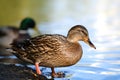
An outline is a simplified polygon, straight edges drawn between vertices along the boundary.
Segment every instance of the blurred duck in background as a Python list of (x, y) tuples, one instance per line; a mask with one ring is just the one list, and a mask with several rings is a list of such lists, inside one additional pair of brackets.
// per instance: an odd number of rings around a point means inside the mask
[(7, 53), (6, 48), (10, 48), (11, 47), (10, 43), (12, 43), (14, 39), (17, 43), (17, 40), (19, 42), (24, 40), (25, 39), (29, 39), (31, 37), (29, 33), (28, 32), (29, 29), (34, 29), (36, 32), (37, 28), (34, 26), (36, 25), (35, 21), (31, 18), (27, 18), (29, 17), (25, 18), (21, 21), (20, 26), (19, 28), (13, 27), (15, 26), (1, 27), (0, 30), (0, 52), (2, 55), (2, 52), (4, 56), (6, 52), (7, 55), (8, 51)]

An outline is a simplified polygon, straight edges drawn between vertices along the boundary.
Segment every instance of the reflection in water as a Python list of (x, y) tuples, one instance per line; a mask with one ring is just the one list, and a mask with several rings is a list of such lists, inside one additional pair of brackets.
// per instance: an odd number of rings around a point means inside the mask
[[(39, 30), (43, 33), (55, 33), (60, 34), (67, 35), (67, 32), (73, 25), (80, 24), (84, 25), (88, 29), (92, 42), (95, 43), (95, 44), (97, 48), (96, 50), (91, 49), (86, 45), (85, 44), (80, 42), (82, 44), (84, 52), (84, 54), (81, 61), (79, 61), (76, 65), (68, 67), (59, 68), (55, 68), (57, 72), (61, 71), (65, 71), (67, 77), (61, 79), (63, 80), (95, 80), (120, 80), (120, 53), (119, 55), (120, 51), (120, 31), (119, 33), (120, 27), (119, 28), (120, 18), (120, 13), (119, 9), (120, 5), (120, 1), (118, 0), (83, 0), (85, 1), (77, 0), (72, 0), (74, 1), (66, 0), (54, 0), (50, 1), (44, 2), (41, 9), (38, 5), (39, 4), (38, 2), (35, 8), (35, 13), (31, 14), (33, 17), (33, 14), (40, 24), (37, 26), (39, 26)], [(48, 69), (43, 70), (43, 73), (51, 72), (50, 71), (49, 67)], [(57, 78), (54, 79), (57, 80), (62, 80), (58, 78)], [(43, 16), (38, 16), (39, 14), (38, 13)], [(32, 5), (32, 3), (28, 5)]]

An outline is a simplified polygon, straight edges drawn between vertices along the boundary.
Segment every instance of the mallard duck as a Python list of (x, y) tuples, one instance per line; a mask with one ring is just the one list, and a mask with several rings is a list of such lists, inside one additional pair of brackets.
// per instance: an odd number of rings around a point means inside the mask
[(30, 38), (30, 36), (27, 31), (27, 30), (31, 28), (35, 28), (35, 21), (31, 18), (25, 18), (21, 21), (20, 26), (21, 27), (17, 28), (13, 26), (1, 27), (0, 30), (0, 48), (1, 50), (0, 51), (4, 53), (5, 51), (6, 53), (5, 48), (7, 48), (11, 46), (10, 43), (13, 43), (11, 42), (15, 39), (19, 41)]
[(74, 65), (76, 63), (81, 59), (83, 51), (81, 45), (77, 42), (79, 41), (83, 41), (89, 45), (90, 46), (96, 49), (96, 48), (90, 40), (89, 37), (87, 29), (84, 26), (80, 25), (74, 25), (69, 31), (67, 37), (63, 36), (64, 35), (54, 34), (45, 34), (32, 38), (22, 41), (24, 42), (18, 43), (14, 43), (10, 44), (12, 45), (13, 54), (17, 56), (20, 59), (24, 61), (28, 62), (32, 64), (35, 64), (37, 74), (41, 74), (41, 72), (39, 68), (39, 66), (50, 67), (52, 71), (52, 75), (53, 77), (57, 77), (59, 75), (54, 71), (54, 67), (62, 67)]

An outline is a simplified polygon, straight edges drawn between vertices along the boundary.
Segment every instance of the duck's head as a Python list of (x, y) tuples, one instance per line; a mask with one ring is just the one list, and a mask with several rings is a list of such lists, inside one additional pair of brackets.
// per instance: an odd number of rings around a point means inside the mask
[(31, 28), (35, 29), (35, 25), (36, 25), (35, 21), (31, 18), (25, 18), (25, 20), (24, 18), (20, 24), (20, 30), (27, 30)]
[(67, 40), (71, 42), (74, 42), (75, 43), (79, 41), (83, 41), (89, 45), (90, 46), (96, 49), (96, 48), (92, 42), (90, 41), (88, 32), (86, 28), (84, 26), (80, 25), (75, 25), (77, 26), (73, 26), (69, 31), (67, 36)]

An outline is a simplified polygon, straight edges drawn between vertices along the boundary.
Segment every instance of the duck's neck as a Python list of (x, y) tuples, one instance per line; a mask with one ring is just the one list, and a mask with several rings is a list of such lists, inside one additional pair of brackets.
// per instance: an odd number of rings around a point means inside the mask
[(80, 39), (81, 38), (77, 35), (73, 34), (68, 34), (67, 37), (67, 39), (69, 42), (78, 43), (78, 42)]
[(19, 34), (27, 34), (28, 33), (27, 30), (19, 30)]

